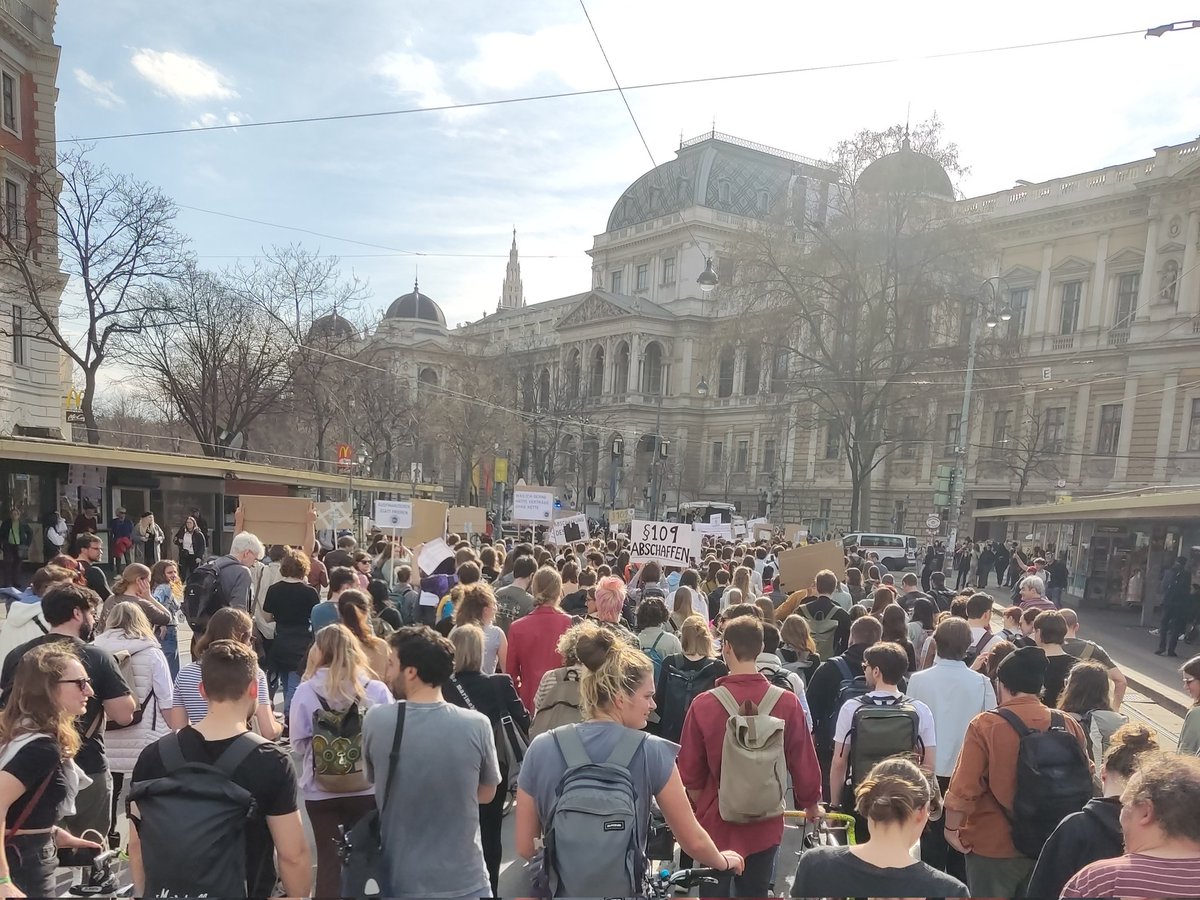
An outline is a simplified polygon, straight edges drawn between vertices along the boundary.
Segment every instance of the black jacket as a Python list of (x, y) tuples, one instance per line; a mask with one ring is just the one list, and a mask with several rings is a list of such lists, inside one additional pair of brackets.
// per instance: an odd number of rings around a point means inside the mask
[[(843, 678), (843, 674), (832, 658), (821, 663), (809, 678), (806, 691), (814, 726), (814, 736), (818, 751), (832, 752), (833, 721), (839, 710), (837, 700)], [(853, 675), (862, 674), (863, 654), (867, 645), (850, 645), (842, 655)]]
[(1122, 831), (1119, 820), (1121, 806), (1118, 798), (1091, 799), (1082, 811), (1069, 815), (1060, 823), (1046, 843), (1037, 862), (1025, 893), (1028, 897), (1057, 897), (1070, 879), (1085, 866), (1098, 860), (1120, 857), (1124, 852)]

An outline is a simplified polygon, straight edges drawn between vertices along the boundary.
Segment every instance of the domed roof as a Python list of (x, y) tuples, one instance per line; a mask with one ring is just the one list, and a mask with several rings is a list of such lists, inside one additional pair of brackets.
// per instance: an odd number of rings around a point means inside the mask
[(446, 326), (446, 321), (438, 304), (431, 298), (419, 292), (419, 284), (414, 281), (414, 290), (410, 293), (398, 297), (389, 307), (384, 315), (384, 319), (415, 319), (433, 322)]
[(929, 155), (913, 150), (906, 134), (900, 150), (883, 156), (868, 165), (858, 177), (856, 187), (865, 192), (878, 194), (895, 193), (918, 194), (948, 201), (954, 201), (954, 189), (950, 177), (939, 163)]
[(341, 316), (336, 311), (321, 317), (313, 321), (308, 333), (308, 340), (323, 339), (337, 341), (354, 339), (357, 335), (357, 331), (351, 322)]

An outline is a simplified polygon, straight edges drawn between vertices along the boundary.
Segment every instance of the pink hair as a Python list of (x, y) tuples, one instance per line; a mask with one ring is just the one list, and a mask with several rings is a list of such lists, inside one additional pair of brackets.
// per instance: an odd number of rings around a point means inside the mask
[(602, 578), (595, 589), (595, 602), (597, 614), (601, 619), (613, 621), (619, 620), (623, 607), (626, 594), (626, 586), (620, 578), (615, 576)]

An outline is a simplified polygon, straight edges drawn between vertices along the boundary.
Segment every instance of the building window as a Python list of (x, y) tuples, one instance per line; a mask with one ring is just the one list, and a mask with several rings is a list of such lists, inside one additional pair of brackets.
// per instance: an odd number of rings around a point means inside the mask
[(721, 350), (718, 361), (718, 377), (717, 394), (718, 398), (726, 398), (731, 397), (733, 393), (735, 369), (735, 350), (728, 345)]
[(714, 441), (711, 446), (710, 455), (710, 471), (715, 473), (721, 471), (723, 458), (723, 441)]
[(776, 446), (775, 439), (764, 439), (762, 463), (762, 468), (765, 473), (770, 474), (774, 472), (776, 461)]
[(1200, 451), (1200, 397), (1192, 400), (1190, 421), (1189, 426), (1187, 448), (1188, 451)]
[(720, 180), (718, 187), (718, 199), (720, 203), (727, 204), (730, 202), (731, 192), (731, 186), (729, 181), (725, 180)]
[(903, 500), (895, 500), (893, 503), (893, 513), (892, 522), (897, 533), (904, 533), (906, 521), (907, 503)]
[(1128, 328), (1131, 323), (1135, 309), (1140, 285), (1140, 273), (1127, 273), (1119, 276), (1118, 280), (1116, 312), (1114, 326), (1118, 328)]
[(0, 76), (0, 83), (2, 83), (2, 121), (5, 128), (15, 133), (19, 133), (19, 119), (17, 81), (14, 75), (4, 71)]
[(831, 421), (826, 424), (824, 459), (831, 460), (839, 458), (840, 454), (840, 434), (837, 422)]
[(6, 233), (12, 240), (18, 240), (21, 236), (21, 222), (22, 224), (20, 185), (11, 179), (4, 179), (4, 225), (6, 229)]
[(757, 194), (757, 207), (759, 212), (765, 214), (769, 212), (770, 199), (768, 191), (764, 190), (760, 190)]
[(915, 442), (917, 430), (917, 415), (907, 415), (902, 418), (900, 424), (900, 439), (902, 443), (898, 454), (903, 458), (912, 459), (917, 456), (917, 448)]
[(831, 517), (831, 508), (832, 502), (830, 498), (824, 498), (819, 500), (819, 518), (827, 522)]
[(744, 473), (748, 471), (749, 465), (749, 440), (739, 440), (737, 443), (734, 471), (740, 473)]
[(994, 449), (999, 450), (1006, 450), (1009, 439), (1008, 431), (1010, 412), (1009, 410), (996, 411), (993, 415), (992, 444)]
[(960, 433), (961, 413), (952, 413), (946, 415), (944, 436), (943, 455), (948, 456), (952, 456), (957, 454), (960, 442)]
[(1098, 455), (1115, 455), (1119, 444), (1122, 412), (1122, 404), (1106, 404), (1100, 407), (1100, 419), (1097, 449)]
[(1071, 335), (1075, 333), (1078, 327), (1078, 321), (1082, 295), (1082, 281), (1073, 281), (1062, 284), (1060, 322), (1060, 335)]
[(610, 278), (611, 290), (612, 293), (619, 294), (622, 292), (623, 284), (623, 271), (612, 271)]
[(725, 285), (729, 285), (733, 283), (734, 265), (732, 258), (718, 256), (714, 263), (716, 267), (718, 280), (719, 284)]
[(675, 257), (666, 257), (663, 261), (663, 284), (671, 284), (675, 282)]
[(1052, 454), (1061, 454), (1064, 448), (1066, 421), (1066, 407), (1056, 407), (1046, 409), (1043, 415), (1043, 431), (1042, 440), (1045, 451)]
[(648, 264), (641, 264), (636, 267), (636, 291), (643, 291), (648, 290), (649, 286), (649, 268)]
[(26, 365), (24, 309), (14, 303), (12, 307), (12, 328), (11, 332), (12, 342), (12, 357), (14, 365)]
[(1028, 288), (1014, 290), (1010, 291), (1008, 305), (1013, 315), (1008, 324), (1008, 338), (1017, 339), (1023, 332), (1030, 291)]

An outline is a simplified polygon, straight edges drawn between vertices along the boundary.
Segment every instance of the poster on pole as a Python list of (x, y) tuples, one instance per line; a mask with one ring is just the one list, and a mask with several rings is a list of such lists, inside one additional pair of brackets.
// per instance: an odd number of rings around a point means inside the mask
[(327, 501), (315, 503), (317, 517), (315, 527), (317, 531), (333, 531), (352, 528), (353, 520), (349, 501)]
[(635, 511), (631, 508), (617, 508), (609, 511), (608, 516), (608, 520), (611, 527), (624, 527), (628, 526), (632, 523)]
[(412, 526), (404, 531), (405, 543), (411, 546), (445, 537), (448, 504), (440, 501), (416, 499), (410, 501), (412, 509)]
[(795, 524), (785, 524), (783, 527), (784, 532), (783, 536), (784, 540), (794, 544), (800, 544), (808, 537), (808, 530), (806, 526)]
[(778, 557), (780, 584), (787, 593), (809, 588), (819, 571), (830, 568), (841, 580), (845, 578), (845, 570), (843, 549), (839, 541), (827, 541), (782, 551)]
[(308, 531), (307, 515), (313, 503), (307, 498), (264, 496), (243, 494), (238, 497), (244, 515), (243, 530), (255, 535), (266, 545), (301, 546), (306, 542)]
[(413, 518), (413, 505), (411, 501), (395, 501), (375, 500), (374, 505), (374, 520), (376, 525), (383, 529), (393, 531), (407, 531), (412, 528)]
[(513, 494), (513, 520), (519, 522), (542, 524), (548, 524), (553, 520), (554, 502), (553, 488), (549, 488), (526, 486), (517, 486)]
[(630, 561), (643, 563), (655, 561), (672, 566), (687, 566), (697, 552), (693, 528), (687, 524), (634, 520), (631, 526)]
[(551, 541), (559, 545), (589, 540), (590, 534), (587, 515), (578, 514), (561, 518), (555, 520), (551, 528), (550, 537)]
[(485, 533), (487, 526), (487, 512), (484, 508), (476, 507), (451, 507), (448, 512), (448, 530), (461, 536)]

